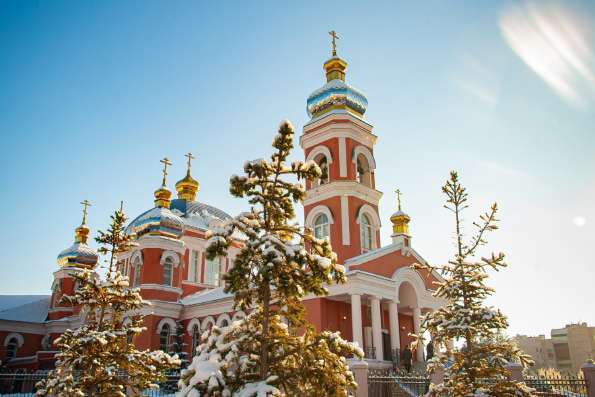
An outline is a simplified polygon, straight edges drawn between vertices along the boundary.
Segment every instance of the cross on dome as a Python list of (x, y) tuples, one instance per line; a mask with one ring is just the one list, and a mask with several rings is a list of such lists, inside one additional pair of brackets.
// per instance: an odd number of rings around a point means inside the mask
[(83, 212), (82, 225), (84, 225), (86, 224), (87, 212), (88, 207), (91, 206), (91, 202), (90, 202), (86, 199), (79, 203), (83, 205)]
[(337, 55), (336, 48), (336, 39), (339, 39), (339, 37), (336, 32), (337, 31), (332, 30), (329, 34), (332, 38), (332, 56), (336, 56)]
[(398, 210), (401, 211), (401, 197), (402, 193), (398, 187), (395, 191), (395, 192), (397, 196)]
[(165, 158), (159, 161), (162, 163), (163, 163), (163, 169), (162, 174), (163, 172), (163, 177), (162, 186), (166, 186), (166, 176), (168, 175), (167, 171), (167, 167), (172, 164), (166, 156)]
[(195, 159), (195, 156), (190, 152), (185, 155), (186, 156), (188, 160), (187, 161), (188, 174), (190, 171), (191, 167), (191, 163), (192, 159)]

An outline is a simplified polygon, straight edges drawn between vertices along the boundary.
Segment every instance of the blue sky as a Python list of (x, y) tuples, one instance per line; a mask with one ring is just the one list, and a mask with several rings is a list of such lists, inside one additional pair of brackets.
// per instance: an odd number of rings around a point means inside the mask
[[(173, 162), (169, 180), (170, 189), (184, 173), (184, 152), (196, 153), (193, 174), (201, 183), (199, 199), (234, 214), (246, 208), (245, 203), (228, 195), (227, 177), (241, 170), (243, 160), (268, 155), (270, 141), (280, 120), (288, 117), (300, 131), (306, 120), (305, 97), (324, 83), (322, 64), (330, 55), (329, 29), (339, 32), (338, 53), (348, 61), (347, 81), (366, 93), (370, 105), (365, 118), (376, 127), (377, 188), (386, 193), (381, 203), (384, 243), (389, 242), (389, 217), (395, 206), (392, 191), (398, 186), (403, 192), (404, 209), (412, 216), (413, 245), (429, 262), (444, 262), (452, 254), (452, 221), (442, 206), (440, 187), (451, 169), (458, 169), (473, 199), (466, 219), (470, 220), (495, 200), (501, 205), (501, 230), (492, 237), (490, 248), (507, 252), (510, 266), (491, 280), (498, 292), (491, 301), (510, 316), (510, 333), (543, 333), (572, 321), (595, 322), (591, 302), (595, 280), (595, 261), (590, 249), (595, 243), (595, 162), (593, 62), (595, 8), (587, 2), (399, 2), (269, 2), (156, 2), (0, 1), (0, 114), (3, 226), (0, 236), (4, 254), (0, 260), (0, 294), (49, 293), (57, 253), (72, 242), (74, 228), (80, 223), (80, 201), (85, 197), (93, 202), (88, 219), (92, 229), (105, 228), (110, 212), (124, 199), (127, 212), (133, 216), (152, 206), (152, 193), (160, 182), (160, 159), (167, 155)], [(543, 43), (523, 40), (546, 26), (555, 28)]]

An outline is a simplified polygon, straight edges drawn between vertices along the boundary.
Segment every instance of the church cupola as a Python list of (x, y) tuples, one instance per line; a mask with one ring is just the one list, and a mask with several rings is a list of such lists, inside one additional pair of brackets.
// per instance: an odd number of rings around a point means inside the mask
[(83, 218), (80, 226), (75, 229), (75, 243), (58, 254), (57, 261), (58, 265), (62, 267), (78, 267), (93, 268), (96, 266), (98, 259), (97, 251), (87, 245), (88, 236), (90, 231), (86, 223), (87, 209), (91, 204), (89, 201), (85, 200), (81, 203), (83, 206)]
[(406, 245), (404, 246), (409, 246), (410, 239), (409, 230), (409, 223), (411, 219), (408, 214), (402, 211), (401, 206), (401, 192), (398, 188), (395, 193), (397, 194), (397, 200), (398, 208), (396, 212), (392, 215), (390, 219), (393, 225), (393, 233), (392, 235), (393, 243), (398, 244), (400, 243)]
[(192, 178), (191, 173), (191, 161), (194, 157), (191, 152), (185, 155), (188, 159), (187, 164), (187, 173), (185, 177), (176, 183), (176, 189), (178, 196), (178, 198), (186, 201), (191, 202), (196, 200), (196, 195), (200, 187), (199, 182)]
[(336, 47), (336, 40), (338, 37), (335, 31), (328, 32), (332, 37), (332, 57), (325, 62), (323, 66), (326, 76), (327, 82), (324, 86), (310, 94), (307, 100), (307, 111), (309, 116), (313, 119), (334, 110), (342, 111), (346, 111), (362, 119), (367, 107), (368, 103), (365, 95), (353, 87), (345, 83), (345, 73), (347, 66), (347, 62), (337, 56)]
[(155, 199), (154, 201), (156, 207), (169, 208), (170, 203), (172, 194), (171, 190), (168, 190), (166, 185), (167, 167), (172, 164), (166, 157), (159, 162), (163, 163), (163, 173), (162, 186), (154, 192)]

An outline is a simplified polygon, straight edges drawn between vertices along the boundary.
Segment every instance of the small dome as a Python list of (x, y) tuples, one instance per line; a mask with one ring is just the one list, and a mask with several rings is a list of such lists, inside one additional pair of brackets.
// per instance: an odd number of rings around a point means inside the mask
[(391, 219), (396, 218), (405, 218), (410, 220), (410, 219), (409, 215), (404, 212), (400, 210), (397, 211), (391, 215)]
[(139, 236), (146, 234), (152, 234), (178, 238), (182, 235), (184, 221), (180, 217), (172, 212), (169, 208), (161, 207), (155, 207), (143, 213), (131, 222), (126, 229), (126, 233), (131, 234), (135, 234)]
[(187, 175), (182, 179), (176, 183), (175, 187), (178, 194), (178, 198), (183, 200), (194, 201), (196, 197), (196, 195), (199, 190), (199, 182), (192, 178), (189, 171), (188, 171)]
[(77, 240), (75, 243), (61, 252), (60, 253), (57, 258), (57, 262), (59, 266), (79, 266), (91, 268), (95, 267), (98, 261), (98, 253), (92, 248), (85, 243)]

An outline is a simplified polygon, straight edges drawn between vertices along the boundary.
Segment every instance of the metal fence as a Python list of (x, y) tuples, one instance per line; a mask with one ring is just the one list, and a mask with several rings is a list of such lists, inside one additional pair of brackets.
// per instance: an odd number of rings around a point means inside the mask
[(537, 377), (531, 376), (524, 379), (525, 383), (530, 387), (536, 390), (536, 392), (543, 396), (554, 397), (578, 397), (587, 396), (587, 386), (584, 379), (575, 377), (553, 377), (555, 378)]
[[(30, 397), (34, 396), (37, 389), (36, 384), (47, 377), (49, 371), (28, 372), (0, 373), (0, 396), (5, 397)], [(179, 373), (171, 373), (167, 375), (167, 380), (161, 384), (159, 390), (147, 390), (142, 393), (147, 397), (173, 397), (178, 389), (177, 385), (179, 378)]]
[(398, 371), (388, 370), (370, 370), (368, 378), (368, 387), (369, 397), (416, 397), (424, 395), (429, 390), (430, 381), (428, 377), (424, 374), (406, 373)]

